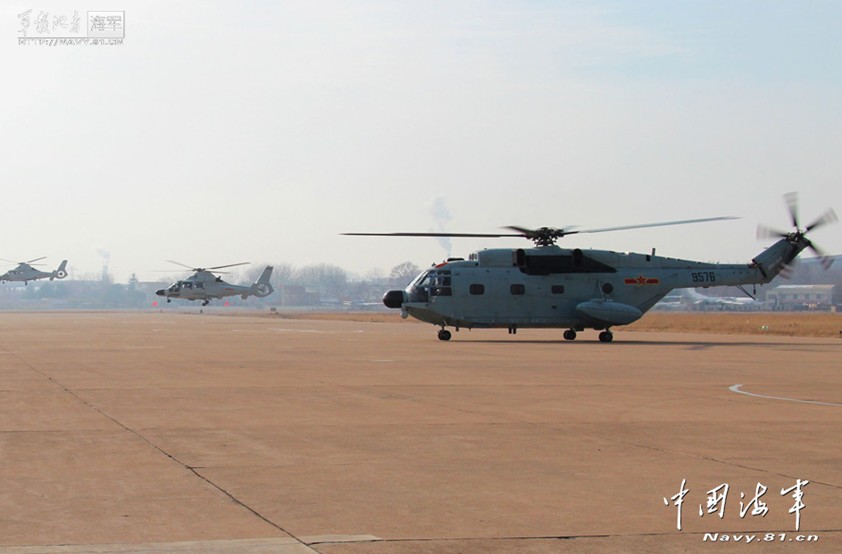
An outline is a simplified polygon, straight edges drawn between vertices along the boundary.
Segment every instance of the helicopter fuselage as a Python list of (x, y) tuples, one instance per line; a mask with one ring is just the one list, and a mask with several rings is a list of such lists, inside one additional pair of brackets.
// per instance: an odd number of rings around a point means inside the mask
[(166, 288), (156, 291), (156, 295), (166, 297), (168, 303), (173, 298), (189, 300), (203, 300), (203, 305), (207, 305), (211, 299), (220, 299), (226, 297), (239, 295), (244, 300), (249, 296), (264, 297), (272, 293), (273, 289), (269, 282), (273, 268), (268, 265), (256, 283), (249, 286), (233, 285), (224, 281), (209, 271), (203, 270), (198, 271), (189, 278), (177, 281)]
[[(568, 328), (572, 334), (564, 338), (575, 338), (575, 332), (589, 328), (608, 331), (609, 327), (629, 324), (637, 320), (673, 289), (766, 283), (807, 244), (803, 242), (782, 240), (747, 264), (718, 264), (657, 256), (653, 254), (625, 253), (601, 250), (564, 249), (554, 245), (525, 249), (489, 249), (476, 252), (467, 259), (450, 259), (423, 272), (402, 291), (389, 291), (383, 298), (388, 307), (401, 309), (404, 317), (411, 316), (442, 328), (439, 337), (446, 341), (450, 336), (444, 327), (465, 328), (508, 328), (512, 334), (519, 328)], [(610, 342), (610, 334), (599, 338)]]
[(229, 284), (223, 281), (207, 281), (188, 279), (173, 282), (167, 289), (157, 291), (157, 295), (169, 298), (177, 298), (189, 300), (206, 300), (216, 298), (221, 298), (249, 292), (249, 287)]

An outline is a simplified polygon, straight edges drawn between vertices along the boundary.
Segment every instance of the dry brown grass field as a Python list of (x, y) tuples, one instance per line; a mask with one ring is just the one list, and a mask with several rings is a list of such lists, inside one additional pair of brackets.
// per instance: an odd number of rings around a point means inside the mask
[(835, 313), (732, 312), (721, 312), (717, 313), (651, 313), (646, 315), (639, 321), (628, 327), (628, 330), (645, 331), (688, 332), (705, 332), (725, 334), (757, 334), (812, 337), (842, 337), (842, 315)]
[[(842, 313), (746, 312), (687, 312), (677, 313), (654, 312), (645, 315), (642, 319), (629, 326), (616, 329), (626, 331), (697, 332), (721, 334), (738, 334), (818, 337), (838, 337), (842, 339)], [(340, 320), (367, 322), (402, 322), (398, 313), (370, 312), (279, 312), (270, 316), (286, 319)], [(413, 319), (407, 319), (405, 323), (421, 323)]]

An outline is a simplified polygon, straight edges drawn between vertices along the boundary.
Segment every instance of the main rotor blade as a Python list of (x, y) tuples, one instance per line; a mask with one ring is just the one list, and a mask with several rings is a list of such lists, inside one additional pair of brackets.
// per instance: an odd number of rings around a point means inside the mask
[(548, 232), (560, 238), (568, 234), (576, 232), (571, 230), (577, 226), (569, 226), (562, 228), (550, 228), (530, 229), (518, 226), (506, 226), (505, 228), (517, 231), (522, 234), (516, 236), (524, 236), (530, 238), (544, 232)]
[(167, 262), (175, 264), (189, 269), (192, 270), (195, 268), (193, 267), (176, 261), (170, 260), (166, 260)]
[(784, 199), (786, 203), (791, 219), (793, 227), (798, 228), (798, 192), (791, 192), (784, 195)]
[(567, 232), (566, 234), (587, 233), (593, 233), (641, 228), (646, 228), (687, 224), (717, 221), (741, 219), (739, 217), (729, 216), (721, 216), (723, 217), (704, 218), (700, 219), (684, 220), (664, 222), (644, 224), (630, 225), (595, 229), (581, 230), (575, 230)]
[(838, 218), (834, 210), (831, 208), (826, 211), (820, 216), (812, 223), (806, 227), (805, 232), (808, 232), (812, 230), (838, 221)]
[(238, 263), (223, 265), (206, 268), (206, 269), (211, 270), (220, 269), (224, 268), (237, 266), (250, 264), (252, 262), (241, 262), (239, 263)]
[(529, 229), (517, 226), (511, 226), (505, 227), (518, 232), (516, 234), (506, 233), (455, 233), (433, 232), (404, 232), (382, 233), (340, 233), (346, 236), (379, 236), (402, 237), (452, 237), (477, 238), (532, 237), (536, 236), (542, 231), (551, 231), (559, 237), (570, 234), (583, 233), (593, 233), (631, 229), (655, 227), (727, 220), (739, 219), (741, 218), (731, 216), (675, 221), (632, 225), (586, 230), (574, 230), (570, 227), (555, 229), (542, 228), (538, 229)]
[[(38, 258), (27, 261), (14, 261), (2, 258), (0, 258), (0, 261), (2, 261), (15, 264), (30, 264), (46, 258), (46, 256), (45, 256)], [(41, 265), (43, 264), (38, 264)]]
[(490, 238), (513, 237), (522, 237), (522, 234), (497, 234), (475, 233), (453, 233), (431, 232), (397, 232), (393, 233), (341, 233), (341, 235), (348, 236), (382, 236), (405, 237), (452, 237), (457, 238), (461, 237), (470, 238)]

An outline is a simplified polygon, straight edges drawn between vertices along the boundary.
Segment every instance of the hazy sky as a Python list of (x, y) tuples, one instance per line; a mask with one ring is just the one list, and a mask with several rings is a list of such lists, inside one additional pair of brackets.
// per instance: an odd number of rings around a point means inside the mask
[[(562, 1), (202, 2), (21, 1), (3, 2), (0, 41), (3, 74), (0, 182), (3, 192), (1, 257), (16, 260), (47, 256), (51, 265), (67, 257), (77, 276), (99, 272), (106, 255), (114, 278), (123, 283), (133, 271), (142, 279), (157, 279), (168, 258), (203, 267), (238, 262), (333, 263), (362, 276), (409, 260), (423, 267), (448, 255), (436, 239), (353, 238), (338, 233), (408, 231), (496, 232), (503, 225), (597, 227), (724, 215), (744, 217), (738, 221), (567, 238), (564, 245), (638, 251), (709, 261), (745, 262), (771, 242), (754, 238), (757, 223), (789, 228), (781, 194), (799, 190), (804, 225), (832, 205), (842, 215), (842, 3), (833, 1), (566, 2)], [(74, 10), (125, 10), (126, 36), (123, 46), (19, 46), (20, 13), (29, 9), (71, 16)], [(487, 247), (529, 246), (518, 239), (452, 240), (452, 256)], [(831, 254), (842, 254), (842, 224), (817, 231), (811, 238)]]

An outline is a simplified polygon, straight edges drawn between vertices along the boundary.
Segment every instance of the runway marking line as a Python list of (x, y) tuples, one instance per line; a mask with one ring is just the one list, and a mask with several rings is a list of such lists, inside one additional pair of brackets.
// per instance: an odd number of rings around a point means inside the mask
[(730, 391), (741, 394), (754, 397), (768, 399), (810, 404), (828, 406), (842, 407), (842, 404), (838, 403), (816, 401), (782, 397), (770, 396), (758, 394), (740, 390), (743, 384), (736, 384), (728, 388)]

